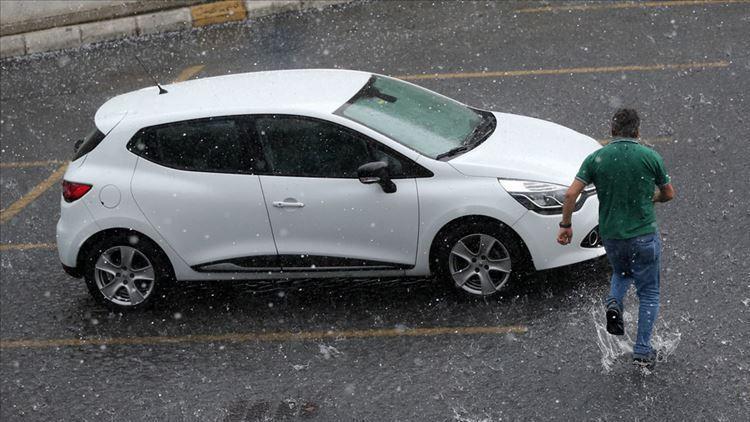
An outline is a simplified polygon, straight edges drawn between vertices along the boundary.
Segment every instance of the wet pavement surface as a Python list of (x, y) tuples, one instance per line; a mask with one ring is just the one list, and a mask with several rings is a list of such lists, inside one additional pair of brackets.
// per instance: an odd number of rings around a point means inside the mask
[[(137, 53), (163, 82), (173, 80), (187, 67), (203, 65), (198, 77), (259, 70), (323, 67), (355, 68), (399, 76), (448, 72), (456, 77), (415, 80), (421, 85), (478, 107), (548, 119), (598, 138), (606, 138), (610, 115), (621, 105), (635, 106), (643, 115), (642, 134), (663, 155), (677, 192), (677, 200), (657, 207), (664, 241), (662, 260), (662, 308), (656, 334), (680, 341), (673, 353), (650, 374), (633, 369), (626, 354), (604, 367), (592, 311), (608, 288), (609, 270), (605, 259), (536, 274), (485, 300), (463, 296), (435, 280), (320, 280), (270, 283), (204, 283), (181, 286), (157, 309), (125, 315), (112, 313), (94, 303), (82, 282), (62, 273), (54, 248), (54, 229), (59, 213), (59, 189), (56, 183), (0, 226), (0, 374), (0, 420), (368, 420), (498, 421), (503, 420), (745, 420), (750, 412), (750, 165), (750, 84), (750, 4), (701, 4), (689, 6), (519, 12), (545, 4), (518, 2), (364, 2), (302, 13), (291, 13), (219, 27), (97, 45), (85, 49), (0, 61), (0, 200), (5, 210), (54, 173), (72, 153), (73, 143), (90, 129), (96, 108), (111, 96), (150, 85), (132, 56)], [(526, 333), (471, 334), (459, 328), (455, 334), (407, 335), (418, 328), (524, 326)], [(467, 77), (465, 73), (580, 68), (588, 71)], [(259, 333), (311, 333), (330, 333), (311, 339), (253, 337)], [(71, 344), (61, 340), (106, 339), (100, 344)], [(31, 347), (17, 346), (16, 340), (50, 340)], [(629, 71), (602, 71), (607, 66), (633, 66)], [(715, 66), (667, 66), (692, 63), (719, 63)], [(636, 301), (631, 294), (627, 310), (633, 313)]]

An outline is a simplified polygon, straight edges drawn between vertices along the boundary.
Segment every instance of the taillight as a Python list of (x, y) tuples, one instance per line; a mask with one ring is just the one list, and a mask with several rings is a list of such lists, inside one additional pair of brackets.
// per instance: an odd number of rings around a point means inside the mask
[(65, 201), (70, 203), (79, 199), (87, 193), (91, 189), (92, 185), (80, 183), (70, 182), (63, 179), (62, 185), (63, 197)]

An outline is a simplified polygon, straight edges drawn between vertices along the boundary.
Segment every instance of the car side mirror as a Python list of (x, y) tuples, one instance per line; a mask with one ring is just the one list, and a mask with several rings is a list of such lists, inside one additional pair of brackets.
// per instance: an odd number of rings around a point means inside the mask
[(383, 161), (376, 161), (374, 162), (366, 163), (359, 167), (357, 172), (360, 182), (364, 184), (371, 184), (376, 183), (380, 185), (385, 193), (393, 193), (397, 191), (397, 187), (390, 177), (390, 174), (387, 163)]

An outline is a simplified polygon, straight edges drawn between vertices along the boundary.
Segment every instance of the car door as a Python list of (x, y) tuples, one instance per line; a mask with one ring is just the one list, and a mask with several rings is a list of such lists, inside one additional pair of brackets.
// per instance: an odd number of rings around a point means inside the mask
[[(419, 215), (415, 176), (407, 172), (422, 168), (358, 133), (328, 121), (289, 115), (254, 116), (256, 133), (266, 162), (266, 171), (260, 178), (283, 271), (308, 271), (395, 269), (412, 267), (415, 263)], [(362, 184), (357, 177), (357, 168), (361, 165), (378, 159), (389, 161), (397, 190), (387, 194), (379, 184)]]
[(277, 255), (259, 179), (253, 172), (254, 159), (249, 145), (247, 120), (239, 117), (224, 117), (185, 121), (146, 128), (140, 131), (127, 145), (130, 150), (140, 156), (131, 183), (134, 199), (152, 226), (193, 269), (205, 272), (228, 271), (266, 271), (279, 269)]

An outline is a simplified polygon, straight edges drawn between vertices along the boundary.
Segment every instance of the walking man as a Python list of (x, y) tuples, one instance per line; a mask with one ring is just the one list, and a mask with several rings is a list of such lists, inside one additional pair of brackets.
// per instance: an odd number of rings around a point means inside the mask
[(661, 243), (654, 210), (654, 203), (670, 201), (674, 196), (674, 191), (660, 155), (653, 150), (638, 143), (640, 118), (634, 109), (619, 109), (613, 116), (611, 124), (612, 142), (586, 157), (565, 197), (562, 219), (557, 240), (562, 245), (569, 244), (573, 235), (572, 216), (576, 200), (586, 185), (593, 183), (596, 188), (599, 201), (599, 230), (613, 272), (610, 292), (606, 300), (607, 331), (614, 335), (624, 335), (623, 312), (623, 299), (631, 283), (635, 285), (639, 302), (637, 339), (633, 349), (633, 364), (652, 369), (656, 361), (656, 353), (651, 346), (652, 331), (659, 309)]

